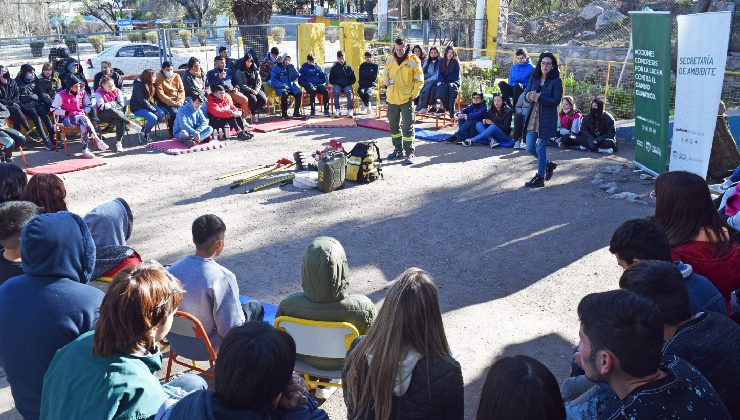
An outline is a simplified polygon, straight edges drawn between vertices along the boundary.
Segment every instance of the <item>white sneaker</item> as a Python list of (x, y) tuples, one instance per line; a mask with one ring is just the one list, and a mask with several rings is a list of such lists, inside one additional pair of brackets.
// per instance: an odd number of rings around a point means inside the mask
[(370, 103), (367, 107), (367, 113), (368, 115), (373, 114), (374, 114), (374, 112), (373, 108), (371, 104)]
[(598, 151), (600, 153), (607, 154), (611, 154), (613, 153), (613, 149), (611, 148), (599, 148)]
[(584, 146), (579, 146), (579, 150), (583, 151), (587, 151), (588, 149)]
[(116, 152), (120, 153), (126, 150), (125, 149), (123, 146), (121, 141), (118, 142), (117, 141), (115, 146)]
[(522, 141), (518, 140), (514, 142), (514, 149), (520, 149), (521, 147), (521, 142)]
[(129, 123), (129, 128), (131, 132), (137, 134), (141, 132), (142, 131), (142, 127), (139, 125), (133, 122)]
[(489, 138), (490, 142), (490, 147), (493, 148), (497, 147), (497, 146), (501, 143), (497, 141), (492, 137)]
[(362, 114), (366, 113), (366, 107), (364, 103), (361, 103), (360, 106), (360, 113), (362, 113)]
[(85, 158), (90, 159), (95, 157), (95, 155), (88, 149), (86, 148), (82, 150), (82, 156)]
[(335, 113), (335, 117), (338, 118), (341, 116), (341, 112), (338, 110), (336, 110)]
[(318, 399), (323, 399), (325, 400), (329, 398), (335, 393), (338, 388), (334, 387), (320, 387), (315, 390), (315, 397)]
[(259, 123), (259, 118), (258, 114), (253, 114), (253, 121), (255, 124)]
[(353, 110), (349, 109), (351, 110), (348, 110), (347, 115), (349, 118), (353, 118)]
[(721, 189), (726, 190), (728, 189), (734, 184), (730, 178), (727, 178), (720, 186)]
[(95, 142), (95, 146), (101, 151), (105, 151), (109, 150), (109, 146), (101, 139), (98, 137), (94, 137), (93, 141)]

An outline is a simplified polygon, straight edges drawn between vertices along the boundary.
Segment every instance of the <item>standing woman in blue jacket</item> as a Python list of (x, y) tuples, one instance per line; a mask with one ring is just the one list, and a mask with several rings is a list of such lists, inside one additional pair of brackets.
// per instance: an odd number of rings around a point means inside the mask
[(527, 101), (532, 104), (525, 119), (526, 135), (526, 151), (538, 158), (538, 170), (536, 175), (529, 181), (525, 183), (526, 187), (533, 188), (544, 187), (546, 181), (550, 181), (557, 164), (547, 160), (547, 143), (550, 138), (558, 137), (557, 125), (558, 119), (557, 108), (560, 103), (563, 93), (563, 87), (558, 68), (556, 56), (549, 52), (545, 52), (540, 55), (538, 64), (533, 73), (524, 94)]
[(444, 55), (437, 78), (437, 82), (436, 99), (441, 100), (443, 106), (442, 110), (447, 111), (454, 117), (454, 108), (457, 97), (460, 84), (460, 66), (457, 52), (451, 44), (445, 48)]

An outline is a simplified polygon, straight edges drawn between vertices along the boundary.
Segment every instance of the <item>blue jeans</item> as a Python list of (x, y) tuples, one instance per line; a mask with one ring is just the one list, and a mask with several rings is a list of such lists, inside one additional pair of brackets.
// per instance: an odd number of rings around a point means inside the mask
[(458, 120), (459, 127), (455, 134), (456, 137), (462, 139), (466, 139), (474, 136), (478, 133), (475, 129), (476, 126), (475, 121), (472, 121), (467, 118), (463, 120)]
[(165, 110), (160, 107), (155, 105), (154, 107), (156, 110), (156, 114), (146, 109), (140, 109), (134, 112), (134, 115), (141, 118), (146, 118), (147, 122), (143, 130), (144, 134), (149, 134), (156, 123), (162, 120), (165, 114)]
[(527, 131), (526, 136), (526, 151), (535, 156), (538, 160), (538, 169), (537, 174), (540, 176), (544, 176), (547, 163), (547, 140), (538, 138), (538, 132)]
[(598, 383), (589, 389), (579, 397), (570, 401), (565, 401), (566, 419), (593, 419), (598, 418), (606, 412), (612, 412), (617, 404), (619, 404), (619, 399), (612, 389), (607, 385), (603, 383)]
[(187, 393), (199, 390), (204, 390), (208, 389), (207, 382), (201, 377), (197, 375), (193, 374), (184, 374), (167, 383), (167, 385), (173, 387), (181, 389)]
[[(207, 126), (200, 130), (196, 133), (200, 136), (201, 142), (206, 140), (206, 138), (212, 134), (214, 130), (212, 126)], [(187, 140), (194, 139), (194, 135), (192, 135), (184, 130), (182, 130), (175, 134), (177, 138), (181, 143), (185, 143)]]
[(333, 85), (333, 91), (335, 112), (338, 112), (340, 109), (340, 94), (343, 93), (347, 96), (347, 107), (348, 111), (353, 109), (353, 89), (352, 85), (347, 86), (343, 88), (337, 85)]
[(489, 137), (493, 136), (497, 142), (509, 141), (510, 140), (509, 136), (504, 133), (499, 127), (494, 124), (492, 124), (487, 127), (481, 122), (477, 122), (475, 127), (479, 134), (471, 139), (472, 142), (477, 142), (486, 144), (490, 144)]

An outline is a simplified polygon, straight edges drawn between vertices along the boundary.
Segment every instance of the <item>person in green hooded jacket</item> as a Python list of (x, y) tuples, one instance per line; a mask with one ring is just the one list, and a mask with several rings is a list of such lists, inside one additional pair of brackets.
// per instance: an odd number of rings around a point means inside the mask
[[(355, 326), (361, 335), (365, 334), (375, 319), (377, 311), (371, 300), (362, 294), (348, 294), (349, 267), (345, 250), (339, 241), (331, 237), (317, 237), (309, 245), (303, 255), (301, 271), (303, 292), (294, 293), (283, 300), (279, 305), (276, 316), (286, 316), (317, 321), (348, 322)], [(304, 356), (299, 354), (297, 358), (317, 368), (325, 370), (338, 370), (342, 368), (344, 359), (333, 359)]]

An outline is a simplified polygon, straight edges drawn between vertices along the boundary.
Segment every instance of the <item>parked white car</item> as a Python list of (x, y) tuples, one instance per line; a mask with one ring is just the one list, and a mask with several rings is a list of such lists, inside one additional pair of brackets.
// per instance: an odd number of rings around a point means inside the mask
[[(92, 70), (86, 74), (94, 74), (100, 71), (100, 66), (102, 61), (109, 61), (117, 73), (126, 75), (135, 74), (139, 74), (145, 69), (150, 68), (158, 71), (160, 68), (160, 47), (154, 44), (138, 43), (132, 43), (113, 46), (87, 60), (87, 68)], [(170, 60), (174, 68), (185, 68), (190, 57), (185, 55), (173, 54)]]

